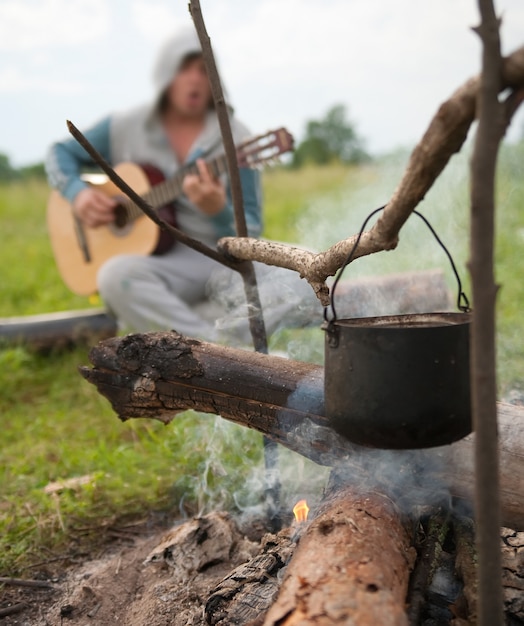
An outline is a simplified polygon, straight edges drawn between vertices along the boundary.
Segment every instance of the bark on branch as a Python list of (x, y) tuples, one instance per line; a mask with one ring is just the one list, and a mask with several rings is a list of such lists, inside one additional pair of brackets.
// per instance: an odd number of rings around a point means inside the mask
[[(451, 97), (440, 106), (423, 137), (413, 151), (405, 172), (389, 203), (373, 227), (363, 235), (353, 258), (357, 258), (381, 251), (396, 248), (399, 231), (416, 207), (422, 200), (450, 159), (463, 145), (476, 114), (476, 103), (480, 82), (480, 77), (473, 77), (453, 93)], [(223, 238), (219, 243), (219, 249), (228, 256), (241, 260), (259, 261), (268, 264), (295, 270), (308, 281), (324, 306), (329, 304), (329, 290), (325, 283), (327, 278), (335, 274), (344, 263), (357, 238), (356, 235), (337, 243), (326, 251), (316, 253), (283, 244), (247, 238)], [(521, 47), (503, 61), (501, 89), (516, 88), (524, 84), (524, 47)]]

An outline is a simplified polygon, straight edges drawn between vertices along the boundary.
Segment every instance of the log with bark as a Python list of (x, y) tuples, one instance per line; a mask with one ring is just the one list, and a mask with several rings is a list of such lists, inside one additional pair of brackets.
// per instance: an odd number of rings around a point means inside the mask
[[(132, 418), (153, 418), (169, 424), (180, 411), (190, 409), (216, 415), (258, 431), (286, 447), (323, 466), (351, 466), (359, 484), (391, 494), (400, 500), (407, 497), (427, 503), (431, 498), (441, 498), (443, 491), (467, 504), (471, 502), (474, 482), (473, 434), (448, 446), (433, 449), (406, 451), (381, 451), (356, 446), (333, 431), (324, 412), (323, 366), (187, 339), (173, 331), (131, 335), (104, 340), (91, 350), (89, 357), (94, 367), (81, 366), (80, 371), (111, 403), (121, 420)], [(500, 429), (502, 524), (517, 530), (524, 530), (524, 408), (499, 402), (498, 411)], [(391, 485), (392, 474), (399, 479)]]
[(266, 616), (263, 626), (328, 626), (342, 624), (407, 626), (408, 622), (405, 610), (405, 603), (410, 573), (416, 556), (412, 543), (412, 530), (391, 500), (378, 492), (360, 493), (344, 487), (335, 490), (332, 496), (324, 500), (322, 507), (304, 534), (290, 563), (278, 597)]

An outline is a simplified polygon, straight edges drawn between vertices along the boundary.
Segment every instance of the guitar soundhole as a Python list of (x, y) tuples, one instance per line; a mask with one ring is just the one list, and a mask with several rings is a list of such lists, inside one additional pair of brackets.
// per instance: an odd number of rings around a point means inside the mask
[(132, 221), (130, 217), (129, 213), (126, 207), (122, 205), (117, 205), (114, 212), (114, 221), (110, 224), (109, 228), (113, 235), (118, 237), (122, 236), (126, 236), (130, 231), (132, 227)]
[(121, 205), (118, 205), (115, 210), (115, 216), (114, 223), (117, 228), (124, 228), (128, 223), (128, 213), (125, 207)]

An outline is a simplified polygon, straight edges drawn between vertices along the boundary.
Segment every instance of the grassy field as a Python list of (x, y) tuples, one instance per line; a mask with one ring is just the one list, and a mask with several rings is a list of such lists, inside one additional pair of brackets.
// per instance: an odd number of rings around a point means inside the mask
[[(73, 549), (79, 551), (108, 528), (122, 520), (162, 513), (174, 516), (224, 506), (243, 510), (261, 501), (262, 449), (260, 435), (207, 415), (186, 412), (167, 427), (150, 419), (120, 423), (105, 400), (77, 374), (77, 366), (88, 363), (86, 347), (45, 356), (17, 346), (0, 348), (0, 410), (3, 434), (0, 455), (0, 575), (17, 575), (29, 571), (32, 564), (60, 557)], [(298, 170), (273, 169), (264, 174), (267, 238), (296, 242), (319, 250), (359, 229), (365, 215), (388, 200), (405, 163), (406, 155), (401, 154), (358, 170), (335, 166)], [(0, 213), (3, 241), (0, 251), (2, 278), (0, 285), (0, 317), (85, 308), (100, 304), (71, 294), (62, 283), (54, 264), (45, 226), (46, 184), (38, 182), (0, 186)], [(524, 160), (524, 145), (507, 147), (501, 158), (497, 224), (497, 278), (502, 286), (499, 301), (499, 376), (501, 393), (520, 386), (524, 375), (524, 337), (520, 309), (524, 304), (524, 256), (521, 251), (524, 244), (524, 184), (521, 164)], [(421, 206), (453, 253), (467, 285), (467, 157), (457, 157)], [(404, 230), (398, 251), (359, 261), (348, 269), (351, 275), (446, 265), (446, 261), (421, 224), (410, 219)], [(310, 490), (322, 482), (323, 474), (295, 454), (282, 451), (284, 498), (291, 506), (299, 489)], [(302, 335), (281, 333), (272, 343), (281, 350), (300, 341), (309, 345), (311, 358), (321, 359), (321, 331), (302, 331)], [(82, 477), (87, 479), (51, 494), (45, 488), (55, 481)], [(288, 468), (295, 481), (286, 481)]]

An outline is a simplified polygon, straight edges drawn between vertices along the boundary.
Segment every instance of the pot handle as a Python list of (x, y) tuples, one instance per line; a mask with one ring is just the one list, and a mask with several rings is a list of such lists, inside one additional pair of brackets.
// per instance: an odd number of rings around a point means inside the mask
[[(333, 330), (333, 325), (337, 319), (335, 304), (335, 293), (336, 287), (346, 267), (352, 261), (365, 229), (368, 222), (373, 216), (384, 209), (386, 204), (370, 213), (365, 220), (360, 230), (356, 240), (345, 261), (341, 267), (332, 285), (330, 297), (330, 305), (332, 313), (332, 317), (330, 319), (328, 312), (329, 307), (324, 307), (324, 319), (327, 324), (326, 331)], [(458, 287), (457, 308), (463, 312), (469, 312), (471, 311), (468, 299), (462, 288), (460, 277), (453, 259), (450, 253), (426, 217), (416, 210), (412, 211), (423, 220), (449, 259), (452, 269), (456, 278)]]

